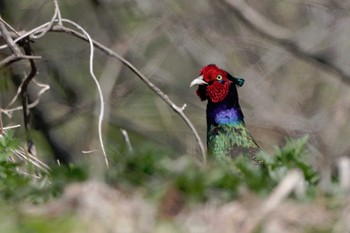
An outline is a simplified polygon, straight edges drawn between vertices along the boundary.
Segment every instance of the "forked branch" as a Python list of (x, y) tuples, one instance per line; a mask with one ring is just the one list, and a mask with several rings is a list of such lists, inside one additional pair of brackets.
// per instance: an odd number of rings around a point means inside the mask
[[(192, 123), (189, 119), (184, 112), (185, 108), (177, 106), (169, 97), (165, 94), (154, 84), (133, 65), (127, 60), (112, 50), (98, 42), (94, 40), (92, 40), (94, 46), (101, 51), (107, 55), (117, 59), (125, 65), (134, 73), (154, 92), (162, 99), (183, 119), (186, 124), (191, 130), (196, 140), (200, 150), (204, 164), (206, 164), (206, 154), (204, 145), (197, 131)], [(64, 26), (56, 25), (49, 31), (58, 32), (62, 32), (67, 33), (88, 42), (88, 38), (84, 35), (72, 29), (68, 28)], [(61, 20), (64, 21), (64, 19)]]
[[(13, 38), (13, 42), (15, 43), (26, 37), (28, 37), (33, 40), (43, 36), (48, 32), (59, 32), (66, 33), (85, 41), (89, 42), (91, 50), (90, 55), (90, 72), (94, 79), (100, 92), (101, 92), (98, 82), (96, 78), (93, 73), (92, 67), (93, 61), (93, 49), (94, 47), (98, 49), (107, 55), (112, 57), (120, 61), (126, 66), (134, 73), (154, 92), (165, 102), (181, 117), (192, 132), (196, 140), (200, 150), (203, 160), (203, 164), (206, 164), (206, 154), (204, 146), (197, 131), (192, 123), (188, 118), (184, 112), (185, 107), (179, 107), (165, 94), (133, 65), (127, 60), (112, 50), (98, 42), (92, 39), (81, 26), (70, 20), (61, 18), (58, 6), (57, 1), (53, 1), (55, 2), (55, 13), (51, 21), (37, 27), (33, 29), (28, 32), (22, 33), (19, 37)], [(68, 23), (75, 26), (84, 33), (81, 33), (73, 29), (67, 27), (62, 24), (64, 23)], [(107, 166), (108, 166), (108, 161), (104, 151), (103, 143), (101, 139), (101, 134), (99, 134), (100, 139), (101, 147), (104, 153)], [(100, 93), (101, 103), (101, 112), (103, 112), (103, 101), (102, 96)], [(102, 124), (102, 118), (100, 113), (99, 122), (100, 127)], [(6, 45), (2, 45), (0, 49), (7, 47)], [(99, 127), (99, 132), (101, 128)]]

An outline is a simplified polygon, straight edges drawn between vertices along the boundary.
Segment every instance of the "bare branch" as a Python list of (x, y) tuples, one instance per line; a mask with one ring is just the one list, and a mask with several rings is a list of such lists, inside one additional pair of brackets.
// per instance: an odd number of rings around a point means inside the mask
[(55, 10), (55, 12), (51, 20), (46, 27), (46, 28), (39, 33), (37, 34), (33, 34), (32, 37), (33, 39), (37, 39), (44, 36), (53, 26), (56, 20), (57, 22), (58, 20), (58, 25), (62, 25), (60, 9), (59, 8), (57, 0), (54, 0)]
[[(58, 26), (62, 25), (62, 21), (73, 25), (83, 32), (85, 38), (86, 37), (89, 42), (90, 46), (90, 73), (94, 80), (96, 84), (98, 91), (100, 99), (100, 110), (98, 128), (98, 132), (100, 144), (102, 151), (107, 167), (109, 166), (107, 157), (103, 142), (102, 135), (102, 125), (104, 113), (104, 102), (101, 88), (97, 79), (94, 73), (93, 68), (94, 46), (90, 36), (81, 26), (74, 22), (70, 20), (66, 19), (62, 19), (61, 16), (57, 1), (54, 1), (55, 5), (55, 13), (51, 21), (40, 26), (30, 31), (30, 33), (25, 33), (14, 40), (9, 36), (9, 42), (5, 45), (1, 46), (0, 49), (6, 48), (8, 45), (13, 51), (16, 47), (12, 46), (12, 44), (16, 45), (15, 43), (29, 36), (33, 39), (37, 39), (45, 35), (49, 31), (50, 31), (56, 21), (58, 21)], [(31, 60), (29, 60), (31, 65), (31, 72), (28, 77), (24, 79), (20, 86), (19, 91), (22, 98), (23, 111), (25, 119), (25, 125), (26, 131), (28, 126), (28, 104), (25, 97), (26, 90), (29, 83), (34, 76), (36, 72), (36, 68), (34, 62)], [(22, 46), (26, 51), (26, 55), (31, 52), (29, 42), (27, 42)], [(2, 64), (9, 64), (14, 61), (19, 59), (11, 58), (5, 60)], [(6, 32), (6, 29), (4, 25), (0, 20), (2, 32), (5, 36)], [(10, 103), (11, 104), (15, 101), (18, 95), (16, 95)]]
[[(31, 70), (27, 77), (23, 80), (20, 86), (20, 91), (19, 95), (21, 96), (22, 100), (22, 104), (24, 121), (24, 125), (26, 133), (27, 143), (29, 155), (30, 154), (34, 153), (33, 146), (29, 131), (29, 118), (30, 112), (28, 106), (28, 101), (27, 88), (29, 84), (36, 74), (37, 70), (33, 59), (29, 59), (30, 67)], [(25, 56), (32, 56), (32, 50), (30, 46), (30, 42), (27, 37), (17, 43), (13, 39), (9, 33), (3, 20), (0, 20), (0, 30), (5, 41), (12, 52), (12, 58), (5, 59), (5, 64), (9, 64), (13, 61), (17, 60), (23, 56), (23, 54), (19, 46), (21, 46), (24, 50)]]
[(12, 38), (17, 37), (20, 35), (19, 32), (18, 32), (9, 24), (0, 17), (0, 21), (10, 29), (11, 29), (11, 32), (8, 33), (10, 34)]
[(332, 72), (338, 75), (344, 83), (350, 85), (350, 74), (346, 72), (343, 68), (336, 64), (325, 56), (325, 55), (319, 52), (312, 52), (305, 49), (298, 42), (293, 39), (293, 34), (291, 31), (271, 22), (251, 7), (243, 0), (224, 0), (241, 20), (250, 28), (262, 35), (268, 38), (281, 46), (294, 55), (308, 62), (314, 63), (319, 65), (324, 69)]
[(34, 79), (33, 78), (33, 83), (37, 85), (37, 86), (41, 88), (39, 92), (38, 90), (38, 92), (35, 100), (32, 101), (32, 103), (30, 103), (28, 107), (31, 108), (32, 108), (38, 105), (40, 101), (40, 97), (48, 90), (50, 89), (50, 86), (48, 84), (40, 83)]
[[(146, 85), (166, 102), (184, 121), (191, 130), (195, 137), (201, 152), (203, 159), (203, 163), (206, 164), (206, 154), (204, 145), (197, 131), (192, 123), (188, 118), (181, 107), (177, 106), (173, 101), (148, 79), (134, 66), (128, 61), (112, 50), (96, 41), (92, 40), (94, 46), (106, 54), (117, 59), (125, 65), (141, 79)], [(62, 32), (67, 33), (84, 40), (88, 41), (87, 37), (76, 31), (66, 27), (62, 26), (54, 26), (50, 31), (57, 32)]]
[(18, 124), (16, 125), (14, 125), (3, 127), (4, 132), (6, 130), (17, 128), (18, 128), (22, 125)]
[(5, 66), (7, 66), (17, 61), (22, 60), (37, 60), (43, 58), (40, 56), (33, 56), (21, 55), (17, 55), (13, 54), (0, 61), (0, 67)]
[(123, 129), (120, 129), (121, 132), (123, 136), (129, 152), (132, 152), (133, 150), (129, 137), (127, 130)]
[[(191, 130), (194, 135), (200, 149), (203, 160), (203, 164), (206, 164), (206, 154), (204, 145), (197, 131), (192, 123), (188, 118), (184, 112), (184, 108), (178, 106), (165, 94), (155, 85), (150, 81), (134, 66), (128, 61), (118, 54), (112, 50), (98, 42), (91, 39), (89, 35), (77, 24), (69, 20), (61, 18), (59, 22), (66, 22), (72, 24), (80, 29), (85, 34), (82, 34), (72, 29), (66, 27), (62, 25), (53, 25), (49, 31), (56, 32), (61, 32), (69, 34), (81, 39), (90, 43), (91, 50), (93, 50), (93, 46), (97, 48), (109, 56), (113, 57), (121, 62), (125, 65), (141, 79), (146, 85), (166, 102), (184, 121)], [(39, 35), (46, 30), (50, 25), (50, 21), (35, 28), (28, 32), (24, 33), (13, 41), (16, 42), (28, 36), (32, 39), (36, 39), (36, 35)], [(93, 52), (94, 51), (90, 51), (90, 72), (94, 78), (94, 76), (92, 68)], [(100, 88), (98, 83), (96, 77), (94, 79), (98, 88)], [(7, 47), (7, 45), (2, 45), (0, 49), (3, 49)], [(99, 125), (101, 125), (101, 115), (100, 113), (99, 121)], [(103, 102), (103, 98), (100, 98), (101, 102)], [(100, 107), (103, 108), (103, 103)], [(54, 21), (58, 21), (56, 18)], [(98, 91), (101, 92), (101, 90)]]
[(55, 10), (55, 14), (57, 11), (57, 15), (58, 25), (60, 25), (61, 27), (62, 23), (62, 19), (61, 14), (58, 3), (58, 0), (54, 0)]
[(18, 150), (12, 150), (12, 153), (18, 157), (19, 159), (27, 161), (34, 165), (34, 166), (38, 168), (46, 173), (50, 170), (49, 166), (47, 165), (43, 162), (34, 156), (30, 153), (26, 153), (28, 152), (22, 148)]
[[(16, 43), (21, 40), (29, 36), (30, 34), (31, 36), (37, 33), (39, 33), (44, 29), (50, 24), (50, 22), (46, 22), (48, 23), (45, 23), (33, 29), (28, 32), (24, 32), (20, 34), (21, 35), (16, 38), (17, 39), (12, 40)], [(5, 45), (1, 45), (0, 48), (0, 49), (4, 49), (8, 47), (8, 46), (6, 43)]]
[[(19, 94), (20, 95), (22, 87), (22, 85), (21, 85), (17, 88), (17, 92), (16, 95), (12, 98), (11, 102), (7, 105), (6, 109), (0, 109), (0, 112), (4, 113), (8, 116), (11, 116), (11, 113), (15, 111), (22, 110), (23, 110), (23, 106), (19, 106), (11, 108), (10, 107), (18, 98)], [(36, 99), (31, 103), (27, 105), (28, 109), (34, 108), (36, 106), (40, 103), (40, 98), (46, 91), (50, 89), (50, 86), (46, 84), (40, 83), (33, 79), (33, 83), (37, 85), (39, 87), (41, 87), (41, 89), (38, 93)]]
[(15, 43), (2, 20), (0, 22), (0, 30), (2, 34), (2, 36), (11, 50), (15, 55), (15, 56), (19, 57), (22, 53), (20, 49), (16, 43)]
[(4, 135), (5, 132), (4, 131), (3, 123), (2, 118), (2, 113), (0, 110), (0, 135)]
[[(29, 60), (30, 66), (30, 72), (27, 76), (27, 77), (23, 79), (22, 83), (19, 85), (21, 86), (20, 95), (22, 99), (23, 114), (24, 120), (24, 125), (26, 133), (28, 150), (29, 154), (35, 153), (33, 152), (36, 150), (32, 150), (34, 145), (33, 145), (29, 130), (30, 122), (30, 111), (28, 106), (29, 104), (28, 92), (27, 91), (29, 83), (32, 81), (35, 76), (37, 72), (37, 69), (34, 61), (33, 60)], [(26, 55), (31, 56), (33, 52), (31, 48), (29, 40), (25, 39), (27, 40), (23, 41), (23, 45), (22, 46)]]
[(89, 43), (90, 47), (90, 54), (89, 65), (90, 73), (97, 87), (98, 92), (100, 101), (100, 112), (98, 122), (98, 133), (100, 145), (105, 161), (107, 168), (109, 167), (109, 163), (108, 160), (103, 141), (102, 132), (102, 126), (104, 115), (104, 99), (101, 87), (94, 73), (93, 67), (94, 51), (94, 45), (92, 40), (90, 36), (81, 26), (74, 22), (70, 20), (66, 19), (62, 19), (61, 18), (62, 22), (66, 22), (71, 24), (73, 25), (83, 32)]

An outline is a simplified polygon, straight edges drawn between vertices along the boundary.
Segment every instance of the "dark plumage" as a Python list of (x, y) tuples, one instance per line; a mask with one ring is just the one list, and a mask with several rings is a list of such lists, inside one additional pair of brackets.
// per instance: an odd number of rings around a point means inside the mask
[(200, 75), (197, 79), (193, 80), (190, 86), (198, 85), (197, 94), (202, 101), (208, 100), (206, 113), (207, 119), (207, 144), (209, 153), (213, 154), (216, 158), (220, 159), (226, 156), (230, 156), (234, 158), (243, 153), (256, 163), (260, 163), (260, 161), (255, 155), (260, 149), (260, 148), (251, 135), (245, 126), (243, 113), (239, 104), (237, 90), (236, 86), (241, 86), (244, 84), (244, 80), (239, 78), (235, 78), (225, 71), (212, 64), (211, 64), (201, 68)]

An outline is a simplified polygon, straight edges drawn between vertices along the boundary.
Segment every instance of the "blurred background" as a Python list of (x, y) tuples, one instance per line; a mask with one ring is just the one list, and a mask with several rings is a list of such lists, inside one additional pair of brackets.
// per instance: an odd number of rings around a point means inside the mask
[[(341, 81), (350, 75), (349, 59), (350, 55), (350, 2), (345, 0), (250, 0), (246, 3), (271, 22), (291, 31), (292, 39), (306, 51), (320, 55), (325, 60), (331, 62), (344, 71), (343, 76), (331, 71), (322, 62), (312, 62), (304, 57), (287, 51), (284, 46), (256, 30), (234, 11), (228, 1), (187, 0), (80, 0), (70, 1), (59, 1), (62, 16), (78, 23), (96, 40), (117, 52), (132, 63), (178, 105), (188, 104), (185, 112), (198, 130), (203, 141), (206, 142), (205, 102), (201, 102), (189, 85), (205, 64), (214, 63), (236, 76), (244, 78), (246, 83), (239, 91), (240, 100), (247, 126), (260, 145), (268, 152), (273, 151), (275, 146), (282, 145), (286, 138), (294, 138), (308, 134), (312, 159), (321, 163), (331, 163), (335, 157), (349, 154), (350, 127), (348, 123), (350, 107), (349, 81)], [(97, 117), (99, 109), (96, 87), (89, 73), (89, 47), (87, 43), (64, 33), (51, 32), (31, 45), (35, 53), (43, 58), (36, 61), (38, 70), (37, 81), (47, 84), (51, 87), (40, 99), (40, 103), (32, 112), (32, 134), (39, 156), (47, 162), (53, 162), (58, 159), (64, 162), (78, 161), (98, 155)], [(119, 62), (96, 50), (94, 63), (95, 73), (100, 81), (106, 100), (106, 112), (104, 124), (104, 136), (108, 154), (123, 151), (126, 145), (120, 129), (128, 130), (132, 147), (138, 147), (145, 144), (167, 148), (176, 156), (187, 154), (200, 157), (198, 146), (190, 130), (179, 116), (154, 93), (133, 73)], [(0, 13), (3, 19), (19, 31), (28, 31), (50, 20), (54, 12), (53, 1), (41, 0), (28, 0), (24, 1), (0, 0)], [(0, 69), (0, 107), (5, 108), (17, 91), (16, 85), (29, 71), (28, 62), (19, 62), (6, 69)], [(3, 115), (4, 125), (23, 124), (22, 111), (16, 111), (11, 118)], [(35, 99), (40, 89), (32, 83), (29, 87), (31, 99)], [(23, 126), (15, 131), (18, 136), (25, 138)], [(0, 56), (2, 60), (8, 51), (0, 50)], [(97, 149), (96, 153), (86, 154), (81, 152)]]

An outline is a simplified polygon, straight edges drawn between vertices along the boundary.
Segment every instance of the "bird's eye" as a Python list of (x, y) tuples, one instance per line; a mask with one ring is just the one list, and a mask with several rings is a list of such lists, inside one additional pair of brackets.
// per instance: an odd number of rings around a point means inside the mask
[(220, 81), (221, 79), (222, 81), (222, 76), (221, 75), (217, 75), (216, 79)]

